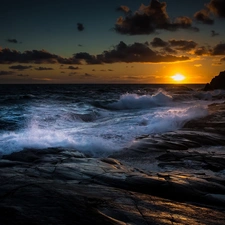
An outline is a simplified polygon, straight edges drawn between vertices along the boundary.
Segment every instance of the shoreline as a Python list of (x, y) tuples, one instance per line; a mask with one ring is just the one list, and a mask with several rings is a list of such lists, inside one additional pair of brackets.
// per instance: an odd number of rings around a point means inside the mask
[(14, 224), (16, 219), (16, 224), (88, 224), (92, 223), (103, 224), (125, 224), (129, 223), (138, 224), (169, 224), (173, 223), (186, 224), (224, 224), (225, 218), (225, 147), (225, 125), (225, 103), (213, 104), (209, 106), (209, 115), (203, 118), (186, 123), (184, 127), (178, 131), (161, 134), (148, 135), (137, 138), (135, 144), (119, 153), (114, 154), (107, 158), (90, 158), (79, 152), (55, 148), (40, 150), (26, 150), (4, 156), (0, 159), (0, 195), (1, 199), (0, 206), (1, 225)]

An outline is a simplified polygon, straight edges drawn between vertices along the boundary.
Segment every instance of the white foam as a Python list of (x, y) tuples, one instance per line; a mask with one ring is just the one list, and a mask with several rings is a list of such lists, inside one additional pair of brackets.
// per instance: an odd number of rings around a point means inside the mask
[(199, 91), (195, 93), (195, 96), (200, 99), (203, 100), (221, 99), (223, 98), (224, 100), (225, 96), (225, 90), (217, 89), (218, 90), (208, 91), (207, 92), (203, 91), (199, 92)]
[[(68, 118), (60, 115), (65, 115), (65, 109), (55, 106), (53, 111), (51, 107), (36, 106), (29, 109), (29, 119), (25, 127), (13, 132), (5, 132), (0, 134), (0, 154), (9, 154), (15, 151), (19, 151), (25, 148), (44, 149), (42, 148), (57, 147), (68, 148), (84, 152), (96, 156), (106, 156), (112, 153), (130, 145), (135, 138), (143, 134), (160, 133), (168, 131), (172, 131), (180, 128), (188, 121), (195, 118), (199, 118), (207, 115), (207, 109), (204, 105), (188, 106), (187, 104), (183, 105), (175, 106), (175, 104), (171, 104), (172, 97), (160, 91), (152, 96), (147, 95), (141, 96), (130, 94), (124, 95), (115, 105), (124, 109), (127, 107), (135, 106), (135, 110), (130, 109), (125, 111), (121, 110), (117, 111), (104, 110), (100, 112), (101, 116), (90, 122), (85, 122), (73, 120), (68, 120)], [(152, 104), (161, 104), (161, 107), (148, 107)], [(71, 106), (67, 110), (71, 111)], [(136, 107), (141, 107), (137, 111)]]
[(114, 151), (117, 151), (118, 149), (115, 144), (108, 140), (103, 140), (105, 139), (97, 136), (81, 135), (74, 136), (67, 132), (58, 130), (43, 129), (37, 128), (29, 129), (23, 130), (16, 132), (11, 132), (3, 134), (0, 142), (2, 143), (0, 147), (0, 153), (3, 154), (11, 154), (9, 153), (20, 151), (24, 149), (43, 149), (53, 147), (61, 147), (73, 150), (78, 150), (93, 156), (106, 156), (110, 154)]
[(166, 93), (166, 92), (161, 89), (159, 89), (159, 91), (153, 95), (144, 95), (140, 96), (136, 94), (129, 94), (129, 93), (122, 95), (118, 101), (114, 103), (109, 104), (108, 106), (111, 108), (123, 110), (121, 109), (135, 109), (148, 108), (156, 106), (163, 106), (167, 105), (172, 101), (172, 97)]

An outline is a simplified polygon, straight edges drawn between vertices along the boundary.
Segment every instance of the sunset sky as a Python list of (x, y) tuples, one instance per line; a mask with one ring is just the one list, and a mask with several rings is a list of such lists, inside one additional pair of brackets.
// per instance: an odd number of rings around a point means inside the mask
[(186, 77), (183, 83), (205, 83), (225, 69), (225, 0), (199, 0), (195, 1), (185, 0), (170, 0), (164, 1), (150, 0), (113, 0), (109, 1), (103, 0), (64, 1), (52, 0), (32, 0), (10, 1), (2, 0), (0, 10), (0, 84), (7, 83), (169, 83), (174, 82), (171, 77), (178, 73)]

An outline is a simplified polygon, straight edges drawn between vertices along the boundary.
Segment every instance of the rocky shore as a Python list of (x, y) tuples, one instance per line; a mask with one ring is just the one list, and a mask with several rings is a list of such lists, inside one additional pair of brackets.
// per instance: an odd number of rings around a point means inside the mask
[(218, 89), (225, 89), (225, 71), (221, 71), (223, 72), (220, 72), (220, 74), (214, 77), (211, 81), (211, 82), (206, 84), (204, 88), (204, 91), (208, 91)]
[(23, 225), (62, 224), (147, 224), (199, 224), (218, 225), (225, 224), (225, 103), (221, 104), (214, 104), (209, 107), (209, 115), (204, 118), (188, 122), (181, 130), (162, 134), (144, 135), (136, 139), (132, 146), (106, 158), (94, 158), (74, 150), (55, 148), (39, 150), (30, 149), (4, 156), (0, 159), (0, 211), (1, 225), (12, 224)]

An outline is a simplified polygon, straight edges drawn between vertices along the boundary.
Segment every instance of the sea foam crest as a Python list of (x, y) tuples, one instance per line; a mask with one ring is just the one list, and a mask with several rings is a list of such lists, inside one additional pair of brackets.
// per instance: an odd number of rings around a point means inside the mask
[(219, 89), (211, 91), (203, 92), (205, 91), (195, 93), (195, 95), (193, 95), (199, 99), (204, 100), (224, 99), (225, 97), (225, 90), (222, 90)]
[(118, 101), (113, 103), (109, 104), (108, 105), (109, 108), (122, 110), (125, 109), (133, 109), (148, 108), (158, 106), (165, 106), (172, 102), (172, 97), (163, 90), (161, 89), (159, 89), (155, 94), (151, 95), (144, 95), (140, 96), (136, 94), (132, 94), (128, 93), (122, 95)]

